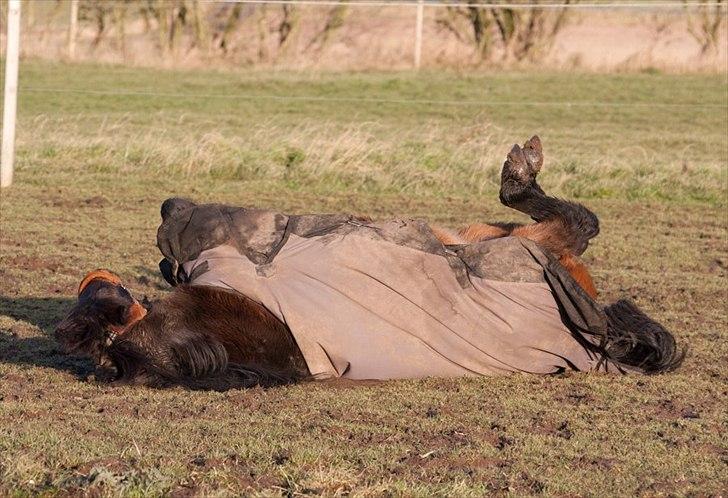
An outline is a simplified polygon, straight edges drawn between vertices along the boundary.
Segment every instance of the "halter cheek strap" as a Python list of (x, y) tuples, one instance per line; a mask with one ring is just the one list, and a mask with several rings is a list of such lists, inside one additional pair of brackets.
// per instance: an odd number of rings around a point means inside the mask
[(122, 335), (128, 331), (131, 327), (144, 318), (148, 311), (139, 303), (135, 300), (129, 309), (127, 322), (123, 325), (119, 326), (111, 326), (107, 333), (108, 344), (111, 344), (117, 337)]

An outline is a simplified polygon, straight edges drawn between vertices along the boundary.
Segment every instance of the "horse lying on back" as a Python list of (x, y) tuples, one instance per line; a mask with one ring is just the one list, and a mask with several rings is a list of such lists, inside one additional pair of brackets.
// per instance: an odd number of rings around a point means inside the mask
[(678, 367), (684, 356), (670, 333), (626, 300), (602, 308), (595, 303), (596, 289), (580, 257), (599, 230), (597, 217), (584, 206), (547, 196), (535, 180), (544, 160), (538, 136), (511, 150), (502, 170), (500, 201), (532, 217), (535, 224), (475, 224), (454, 232), (415, 221), (374, 222), (348, 216), (288, 216), (270, 212), (217, 205), (197, 205), (181, 198), (164, 202), (157, 244), (165, 257), (159, 265), (165, 278), (176, 288), (166, 297), (146, 308), (133, 297), (115, 274), (102, 269), (88, 274), (79, 287), (79, 301), (56, 330), (56, 337), (67, 351), (91, 356), (97, 366), (97, 378), (153, 386), (180, 385), (195, 389), (217, 389), (290, 383), (307, 379), (342, 377), (353, 379), (502, 374), (515, 371), (545, 374), (571, 370), (659, 373)]

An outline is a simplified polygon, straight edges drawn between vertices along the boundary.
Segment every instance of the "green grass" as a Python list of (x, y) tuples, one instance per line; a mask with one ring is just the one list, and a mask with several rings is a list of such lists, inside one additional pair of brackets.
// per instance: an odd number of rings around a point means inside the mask
[[(94, 66), (64, 66), (27, 61), (21, 71), (16, 184), (0, 193), (0, 495), (230, 495), (251, 494), (458, 495), (717, 495), (726, 490), (725, 399), (728, 383), (726, 186), (728, 163), (726, 78), (718, 76), (535, 74), (353, 74), (170, 72)], [(85, 271), (101, 266), (117, 270), (136, 296), (162, 297), (167, 289), (155, 270), (159, 255), (154, 243), (160, 201), (171, 195), (298, 212), (354, 212), (379, 217), (416, 216), (453, 227), (470, 221), (524, 219), (497, 203), (498, 169), (511, 143), (524, 140), (534, 132), (542, 135), (548, 160), (541, 177), (546, 190), (582, 200), (601, 216), (602, 232), (585, 255), (605, 302), (630, 296), (692, 349), (681, 371), (657, 377), (589, 375), (403, 381), (360, 385), (309, 384), (283, 388), (212, 393), (110, 387), (85, 381), (89, 363), (63, 354), (49, 334), (73, 301), (75, 288)], [(699, 104), (704, 107), (448, 105), (348, 101), (358, 97), (394, 100), (466, 100)], [(28, 91), (38, 89), (147, 91), (187, 95), (179, 97), (118, 96)], [(341, 98), (337, 102), (269, 98), (282, 95)], [(222, 98), (218, 95), (260, 95), (266, 99)]]
[[(723, 134), (727, 126), (726, 76), (618, 75), (523, 73), (459, 76), (455, 74), (387, 74), (223, 73), (169, 72), (93, 66), (67, 66), (27, 63), (21, 74), (19, 166), (36, 178), (60, 163), (71, 178), (81, 173), (158, 173), (166, 179), (172, 171), (188, 181), (193, 177), (262, 182), (308, 192), (335, 193), (345, 189), (375, 194), (446, 195), (483, 195), (497, 191), (500, 166), (509, 145), (538, 132), (546, 144), (549, 173), (543, 180), (551, 190), (570, 197), (597, 198), (692, 200), (724, 203), (728, 155)], [(106, 94), (42, 92), (41, 88), (69, 92), (100, 91)], [(461, 102), (457, 104), (430, 104), (426, 101)]]

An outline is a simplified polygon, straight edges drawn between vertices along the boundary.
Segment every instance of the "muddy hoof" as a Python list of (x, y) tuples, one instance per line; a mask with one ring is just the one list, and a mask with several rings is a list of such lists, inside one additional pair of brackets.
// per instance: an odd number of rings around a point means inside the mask
[(515, 144), (508, 155), (503, 167), (501, 178), (502, 184), (511, 181), (525, 185), (535, 185), (535, 180), (543, 164), (543, 157), (541, 141), (535, 134), (532, 138), (525, 142), (523, 148)]
[(514, 180), (518, 183), (526, 184), (530, 183), (535, 176), (534, 172), (527, 162), (523, 151), (518, 145), (514, 145), (508, 155), (503, 167), (501, 178), (503, 184), (509, 180)]
[(536, 134), (532, 138), (525, 142), (522, 150), (527, 163), (530, 167), (533, 173), (533, 178), (537, 175), (543, 165), (543, 156), (542, 145), (540, 139)]

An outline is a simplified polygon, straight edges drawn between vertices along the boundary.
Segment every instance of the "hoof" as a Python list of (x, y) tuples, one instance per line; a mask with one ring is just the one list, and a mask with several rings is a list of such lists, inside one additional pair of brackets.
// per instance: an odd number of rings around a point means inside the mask
[(536, 176), (529, 165), (522, 149), (518, 145), (514, 145), (508, 155), (503, 167), (501, 178), (503, 184), (504, 183), (509, 180), (514, 180), (518, 183), (527, 184)]
[(519, 145), (514, 145), (508, 155), (503, 167), (501, 178), (502, 185), (511, 180), (523, 185), (535, 185), (535, 180), (543, 164), (543, 157), (541, 141), (538, 136), (534, 136), (525, 143), (522, 149)]
[(533, 173), (534, 179), (543, 165), (543, 156), (542, 145), (540, 139), (536, 134), (533, 137), (524, 143), (523, 152), (525, 158)]

